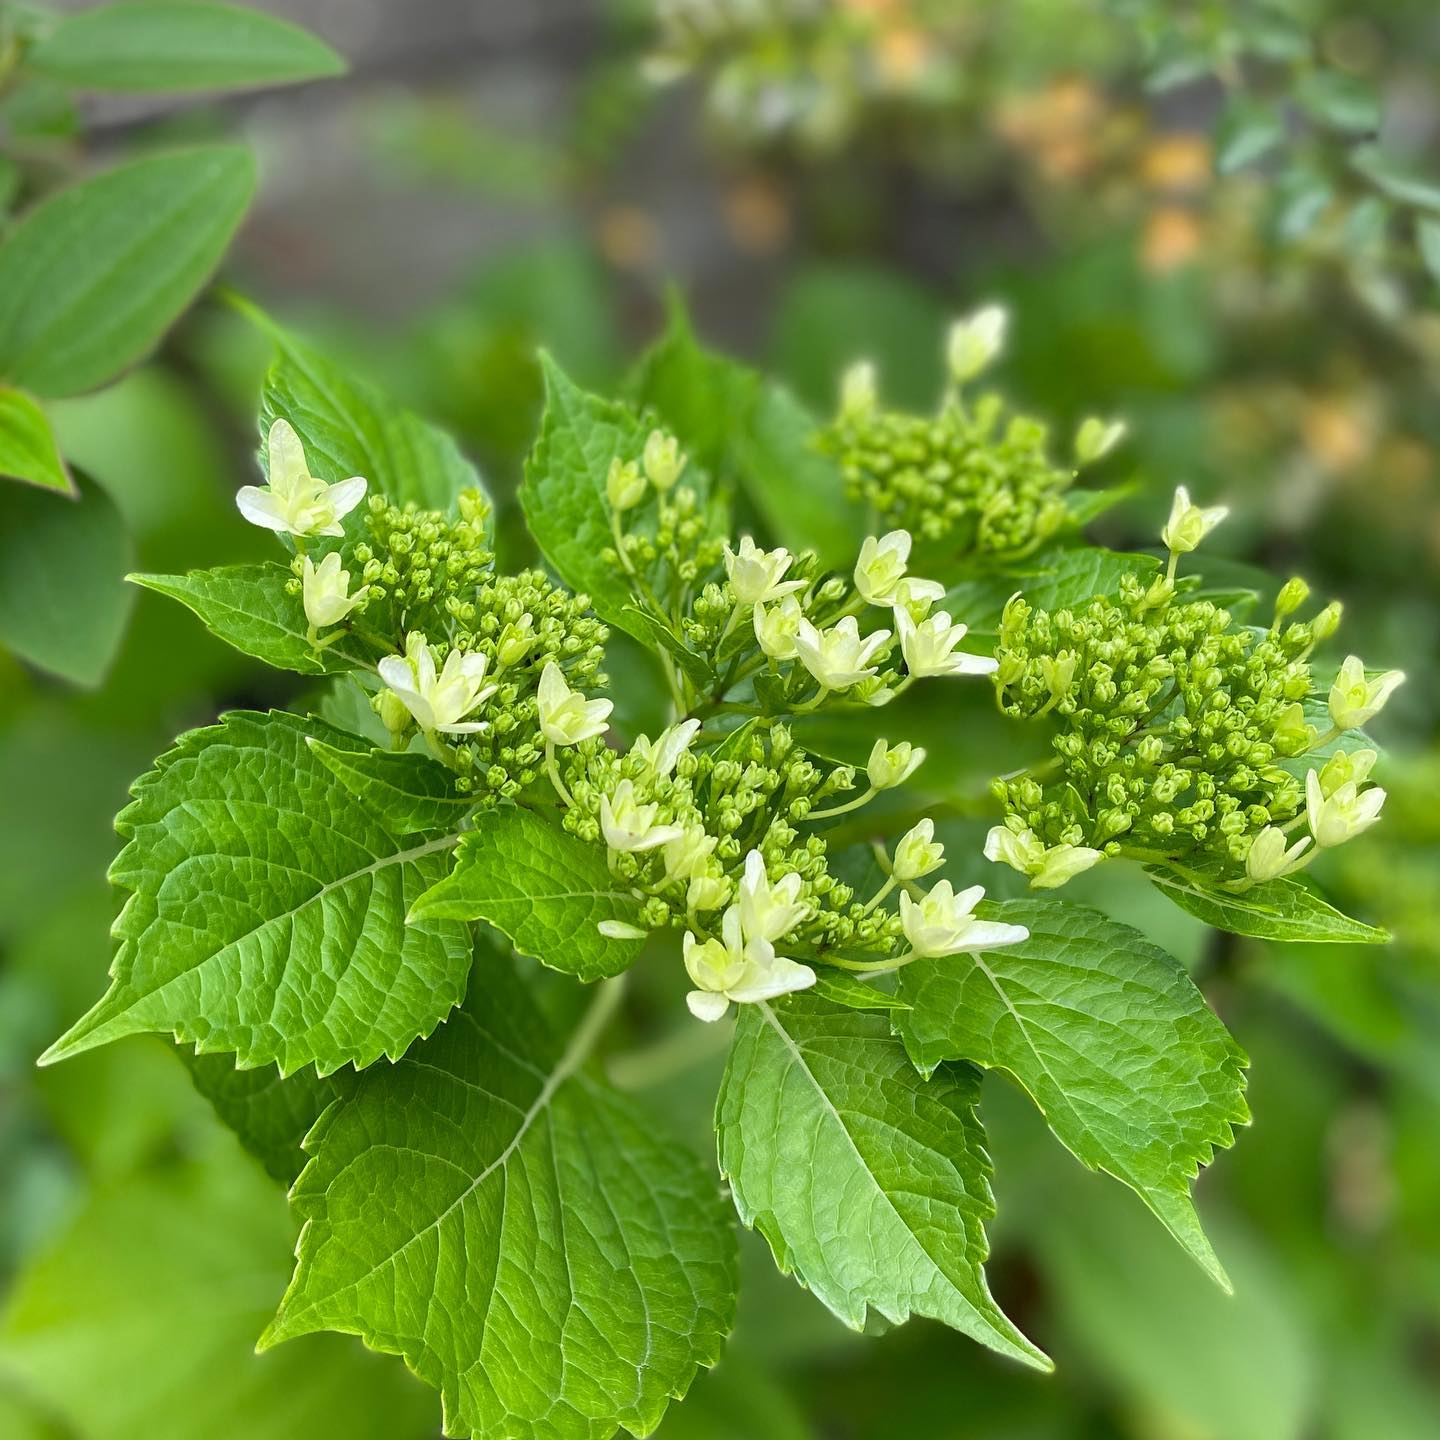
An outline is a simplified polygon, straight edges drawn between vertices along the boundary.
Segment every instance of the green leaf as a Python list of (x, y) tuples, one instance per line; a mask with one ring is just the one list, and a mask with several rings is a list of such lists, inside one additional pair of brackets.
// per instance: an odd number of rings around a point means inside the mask
[(349, 1440), (426, 1440), (437, 1432), (433, 1398), (395, 1363), (338, 1336), (313, 1337), (290, 1351), (257, 1357), (253, 1345), (284, 1282), (295, 1233), (278, 1187), (234, 1149), (209, 1145), (204, 1164), (171, 1162), (101, 1189), (19, 1276), (0, 1321), (0, 1375), (65, 1422), (60, 1435), (88, 1440), (195, 1440), (253, 1436), (271, 1440), (309, 1440), (341, 1434)]
[(1302, 76), (1296, 90), (1296, 97), (1302, 109), (1319, 123), (1336, 130), (1350, 132), (1371, 132), (1379, 127), (1382, 116), (1380, 98), (1372, 85), (1358, 77), (1334, 70), (1316, 70)]
[(1292, 877), (1283, 877), (1234, 893), (1206, 887), (1196, 879), (1147, 866), (1148, 878), (1178, 907), (1215, 928), (1260, 939), (1299, 942), (1387, 943), (1391, 938), (1385, 930), (1369, 926), (1340, 912), (1304, 883)]
[(288, 566), (268, 562), (193, 571), (183, 575), (135, 574), (127, 577), (135, 584), (177, 600), (196, 614), (211, 632), (241, 652), (275, 667), (308, 675), (328, 674), (367, 665), (366, 657), (347, 649), (344, 639), (317, 652), (306, 637), (308, 628), (300, 598), (285, 593), (292, 576)]
[(295, 337), (248, 303), (237, 302), (243, 313), (274, 342), (277, 352), (261, 397), (262, 434), (277, 419), (286, 418), (300, 434), (313, 475), (331, 482), (358, 475), (369, 480), (372, 494), (380, 491), (398, 504), (413, 502), (420, 507), (452, 512), (461, 490), (485, 488), (478, 474), (448, 434), (386, 396), (380, 389), (355, 377), (329, 357)]
[(896, 994), (843, 974), (821, 973), (809, 993), (844, 1007), (865, 1011), (898, 1011), (910, 1009), (909, 1002)]
[(424, 893), (412, 906), (410, 919), (486, 920), (505, 933), (520, 952), (586, 982), (618, 974), (632, 963), (643, 941), (607, 938), (596, 929), (601, 921), (635, 922), (637, 907), (629, 893), (617, 888), (607, 866), (604, 849), (568, 833), (554, 820), (527, 809), (505, 804), (476, 815), (473, 828), (462, 837), (453, 872)]
[(0, 477), (16, 479), (73, 496), (75, 489), (47, 417), (35, 399), (23, 391), (0, 386)]
[(1221, 174), (1228, 174), (1253, 163), (1271, 152), (1285, 136), (1281, 117), (1267, 106), (1246, 100), (1231, 103), (1222, 119), (1217, 134), (1216, 166)]
[(184, 735), (133, 788), (134, 800), (117, 817), (116, 828), (127, 841), (111, 869), (111, 881), (131, 892), (113, 930), (119, 944), (108, 994), (41, 1058), (47, 1064), (132, 1033), (169, 1032), (203, 1052), (234, 1051), (242, 1068), (276, 1063), (285, 1075), (313, 1062), (322, 1076), (349, 1062), (360, 1068), (384, 1056), (395, 1058), (418, 1036), (428, 1034), (461, 999), (472, 953), (467, 928), (445, 920), (407, 926), (403, 917), (416, 898), (442, 875), (459, 833), (412, 832), (382, 811), (357, 802), (305, 743), (312, 736), (335, 748), (368, 746), (316, 720), (282, 713), (231, 712), (218, 725)]
[(736, 1281), (734, 1233), (713, 1180), (693, 1156), (657, 1132), (651, 1116), (589, 1075), (582, 1066), (618, 991), (606, 986), (563, 1050), (504, 965), (474, 974), (471, 1001), (431, 1042), (393, 1066), (373, 1069), (323, 1117), (305, 1144), (311, 1157), (291, 1194), (304, 1223), (296, 1273), (262, 1347), (327, 1327), (359, 1334), (371, 1348), (401, 1355), (414, 1372), (442, 1391), (446, 1434), (506, 1436), (514, 1440), (603, 1440), (622, 1426), (637, 1436), (650, 1433), (673, 1396), (685, 1393), (698, 1368), (715, 1363), (732, 1319)]
[(325, 1108), (342, 1092), (338, 1076), (322, 1078), (307, 1070), (283, 1078), (272, 1066), (246, 1070), (236, 1068), (233, 1055), (193, 1053), (179, 1050), (196, 1089), (209, 1102), (219, 1119), (234, 1133), (244, 1147), (262, 1163), (269, 1174), (287, 1186), (296, 1178), (303, 1164), (301, 1142)]
[(527, 459), (519, 496), (530, 530), (551, 566), (571, 589), (588, 595), (598, 616), (647, 644), (655, 643), (648, 629), (635, 620), (631, 590), (618, 564), (604, 560), (604, 551), (614, 546), (605, 486), (612, 458), (639, 459), (647, 433), (629, 407), (579, 390), (549, 355), (542, 355), (547, 400), (536, 445)]
[(1425, 210), (1440, 212), (1440, 185), (1403, 160), (1385, 153), (1376, 145), (1361, 145), (1352, 150), (1350, 155), (1352, 166), (1391, 199)]
[(283, 84), (344, 73), (344, 62), (330, 47), (297, 26), (256, 10), (204, 0), (126, 0), (67, 16), (25, 56), (25, 66), (78, 89), (116, 92), (179, 93)]
[(860, 1330), (872, 1309), (894, 1324), (914, 1314), (937, 1319), (1004, 1354), (1043, 1369), (1050, 1363), (1002, 1314), (989, 1292), (982, 1267), (989, 1248), (983, 1225), (994, 1214), (988, 1158), (978, 1115), (979, 1073), (970, 1067), (948, 1067), (926, 1082), (914, 1070), (885, 1018), (794, 996), (786, 1003), (743, 1005), (717, 1106), (720, 1164), (743, 1222), (763, 1232), (782, 1271), (791, 1272), (844, 1322)]
[(1010, 1074), (1032, 1097), (1058, 1139), (1088, 1167), (1108, 1172), (1136, 1191), (1176, 1238), (1223, 1287), (1229, 1284), (1195, 1214), (1189, 1183), (1250, 1116), (1243, 1097), (1245, 1057), (1177, 961), (1136, 931), (1087, 908), (1054, 902), (1022, 901), (984, 907), (985, 915), (1030, 929), (1029, 941), (983, 954), (964, 954), (909, 965), (900, 973), (900, 993), (912, 1006), (894, 1021), (911, 1057), (925, 1074), (944, 1061), (961, 1059)]
[(390, 825), (407, 833), (457, 830), (474, 804), (473, 798), (457, 794), (453, 773), (426, 754), (357, 748), (338, 748), (311, 737), (308, 742), (311, 751), (368, 810), (384, 815)]
[(1422, 258), (1430, 274), (1435, 280), (1440, 281), (1440, 220), (1421, 218), (1416, 220), (1416, 243)]
[(700, 693), (707, 693), (715, 681), (715, 674), (707, 659), (690, 648), (672, 628), (656, 617), (633, 605), (626, 605), (624, 612), (629, 622), (630, 634), (640, 633), (647, 637), (654, 648), (665, 651), (675, 659), (682, 671)]
[(118, 511), (106, 492), (82, 475), (77, 478), (78, 498), (28, 485), (0, 484), (0, 644), (30, 663), (76, 684), (95, 687), (104, 678), (124, 635), (135, 595), (122, 581), (132, 561), (131, 542)]
[(56, 193), (25, 216), (0, 247), (0, 376), (46, 396), (72, 395), (101, 385), (149, 351), (207, 281), (223, 255), (249, 203), (255, 183), (254, 163), (245, 148), (213, 146), (138, 159)]

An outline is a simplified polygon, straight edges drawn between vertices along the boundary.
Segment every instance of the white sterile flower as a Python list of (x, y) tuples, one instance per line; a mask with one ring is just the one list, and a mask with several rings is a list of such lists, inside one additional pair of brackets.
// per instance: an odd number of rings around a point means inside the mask
[(724, 548), (726, 569), (735, 601), (742, 605), (755, 605), (771, 601), (805, 587), (804, 580), (782, 580), (794, 559), (786, 549), (780, 548), (768, 552), (757, 548), (751, 536), (742, 537), (738, 550), (732, 551), (727, 543)]
[(655, 849), (682, 838), (685, 828), (676, 824), (657, 824), (658, 803), (640, 804), (636, 797), (633, 782), (627, 778), (619, 782), (612, 793), (602, 795), (600, 805), (600, 828), (607, 847), (615, 852), (642, 852)]
[(902, 928), (914, 952), (921, 957), (938, 957), (964, 952), (972, 953), (1022, 942), (1030, 935), (1025, 927), (981, 920), (973, 915), (974, 908), (984, 895), (984, 886), (973, 886), (956, 895), (949, 881), (942, 880), (917, 902), (902, 890), (900, 901)]
[(542, 672), (537, 691), (538, 718), (543, 737), (551, 744), (565, 746), (602, 734), (607, 727), (606, 721), (613, 708), (613, 702), (606, 700), (587, 701), (582, 693), (569, 688), (560, 667), (553, 661), (549, 661)]
[(319, 535), (340, 536), (344, 533), (339, 520), (359, 504), (367, 487), (367, 480), (355, 476), (332, 485), (310, 474), (300, 438), (287, 420), (276, 419), (268, 432), (268, 485), (242, 487), (236, 494), (237, 505), (245, 519), (258, 526), (302, 537)]
[(897, 609), (903, 608), (917, 621), (925, 617), (934, 603), (943, 598), (946, 592), (944, 586), (938, 582), (917, 577), (907, 576), (898, 581), (892, 600), (893, 607)]
[(769, 882), (763, 857), (759, 851), (752, 849), (747, 855), (743, 874), (739, 887), (738, 909), (745, 939), (772, 941), (780, 939), (804, 919), (808, 913), (808, 906), (797, 901), (804, 881), (798, 873), (788, 874), (773, 886)]
[(908, 559), (913, 543), (909, 531), (896, 529), (881, 537), (869, 536), (863, 541), (854, 571), (854, 582), (857, 590), (867, 603), (875, 605), (889, 605), (894, 602), (898, 585), (905, 576)]
[(1405, 679), (1404, 673), (1396, 670), (1384, 672), (1373, 680), (1367, 680), (1364, 666), (1359, 657), (1351, 655), (1343, 662), (1329, 693), (1329, 713), (1335, 728), (1344, 731), (1364, 725), (1381, 710), (1391, 694)]
[(657, 429), (650, 432), (643, 451), (643, 461), (645, 473), (658, 492), (667, 492), (677, 482), (687, 463), (688, 457), (680, 451), (677, 438)]
[(341, 568), (341, 557), (337, 551), (324, 556), (318, 568), (309, 556), (304, 557), (302, 567), (302, 598), (304, 611), (309, 624), (317, 630), (337, 624), (366, 599), (369, 586), (363, 586), (351, 596), (349, 592), (350, 573)]
[(835, 626), (822, 632), (805, 619), (801, 620), (796, 632), (795, 643), (798, 656), (813, 678), (825, 689), (842, 690), (874, 674), (876, 667), (869, 663), (890, 639), (890, 631), (882, 630), (862, 638), (858, 634), (858, 624), (855, 616), (846, 616)]
[(697, 988), (687, 994), (687, 1006), (696, 1017), (709, 1023), (721, 1019), (732, 1001), (741, 1004), (764, 1001), (814, 985), (817, 976), (810, 967), (775, 954), (772, 944), (764, 940), (743, 941), (738, 907), (731, 906), (722, 919), (722, 938), (699, 941), (687, 930), (683, 943), (684, 961), (688, 975)]
[(925, 817), (897, 842), (891, 870), (897, 880), (904, 882), (916, 880), (932, 872), (944, 863), (944, 845), (934, 840), (934, 821)]
[(614, 920), (605, 920), (597, 923), (597, 931), (606, 938), (624, 940), (645, 939), (649, 933), (642, 928), (624, 921)]
[(662, 732), (653, 743), (643, 734), (637, 737), (631, 751), (644, 761), (651, 774), (658, 778), (666, 778), (672, 773), (681, 755), (686, 752), (700, 728), (700, 720), (692, 719), (671, 726)]
[(867, 764), (867, 776), (872, 787), (877, 790), (885, 790), (903, 784), (925, 759), (927, 751), (904, 740), (892, 747), (883, 739), (879, 739), (873, 745)]
[(956, 650), (967, 632), (967, 625), (953, 623), (949, 612), (939, 611), (917, 624), (906, 609), (897, 607), (894, 612), (902, 651), (909, 673), (916, 677), (992, 674), (999, 666), (995, 658), (976, 655)]
[(1074, 446), (1076, 464), (1082, 466), (1097, 462), (1114, 449), (1128, 432), (1125, 422), (1117, 420), (1108, 422), (1093, 416), (1083, 420), (1077, 431)]
[(485, 654), (452, 648), (437, 675), (434, 653), (423, 634), (411, 631), (406, 638), (406, 656), (387, 656), (377, 666), (381, 678), (423, 730), (460, 734), (478, 732), (486, 728), (486, 722), (464, 720), (498, 688), (483, 685), (488, 663)]
[(1353, 780), (1340, 785), (1332, 794), (1326, 797), (1318, 771), (1311, 770), (1306, 777), (1307, 819), (1318, 847), (1329, 848), (1342, 844), (1367, 830), (1377, 821), (1387, 793), (1377, 785), (1361, 791)]
[(612, 508), (619, 513), (638, 505), (646, 494), (647, 482), (639, 467), (634, 461), (624, 462), (617, 457), (612, 459), (606, 478), (607, 497)]
[(718, 909), (729, 900), (733, 887), (728, 877), (706, 873), (692, 876), (687, 892), (686, 903), (689, 910), (698, 912)]
[(784, 596), (777, 604), (768, 607), (759, 603), (753, 609), (753, 624), (758, 644), (767, 656), (778, 661), (794, 659), (797, 654), (795, 639), (803, 614), (798, 599), (793, 594)]
[(1172, 553), (1181, 554), (1192, 552), (1213, 529), (1227, 517), (1229, 509), (1224, 506), (1201, 508), (1192, 504), (1186, 486), (1178, 486), (1175, 492), (1169, 517), (1161, 532), (1162, 541)]
[(685, 827), (681, 835), (665, 845), (663, 855), (667, 880), (690, 879), (697, 875), (706, 873), (707, 863), (718, 842), (718, 838), (707, 833), (701, 825), (693, 824)]
[(1089, 847), (1064, 844), (1048, 847), (1028, 828), (1017, 833), (1004, 826), (995, 826), (988, 832), (984, 847), (986, 859), (1007, 865), (1030, 878), (1031, 888), (1038, 889), (1058, 888), (1104, 859), (1103, 851)]
[(1256, 835), (1246, 858), (1246, 874), (1251, 881), (1263, 882), (1289, 874), (1303, 866), (1310, 857), (1306, 855), (1312, 844), (1311, 836), (1303, 836), (1287, 849), (1287, 838), (1284, 831), (1274, 826), (1267, 826)]
[(1378, 759), (1378, 753), (1369, 747), (1352, 752), (1337, 751), (1325, 762), (1319, 773), (1322, 794), (1328, 798), (1345, 783), (1352, 782), (1358, 787), (1366, 781)]
[(877, 374), (875, 365), (868, 361), (859, 361), (852, 364), (843, 374), (840, 393), (840, 409), (842, 418), (854, 421), (864, 419), (875, 410), (878, 398)]
[(951, 376), (957, 384), (964, 384), (982, 371), (1002, 348), (1008, 321), (1008, 312), (1001, 305), (989, 305), (954, 323), (948, 333), (947, 356)]

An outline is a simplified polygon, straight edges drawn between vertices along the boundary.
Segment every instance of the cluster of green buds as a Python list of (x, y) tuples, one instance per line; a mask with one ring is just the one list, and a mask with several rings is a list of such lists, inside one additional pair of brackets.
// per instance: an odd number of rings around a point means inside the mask
[(1028, 875), (1034, 888), (1056, 887), (1106, 857), (1125, 856), (1240, 888), (1291, 873), (1309, 862), (1317, 850), (1342, 843), (1375, 823), (1385, 792), (1365, 785), (1376, 757), (1374, 750), (1341, 751), (1314, 765), (1306, 759), (1370, 720), (1404, 677), (1394, 671), (1370, 680), (1356, 657), (1347, 659), (1327, 699), (1331, 724), (1323, 735), (1306, 714), (1315, 689), (1309, 657), (1339, 626), (1340, 606), (1332, 603), (1307, 622), (1289, 620), (1309, 595), (1298, 578), (1283, 587), (1268, 631), (1237, 625), (1227, 611), (1204, 599), (1183, 599), (1175, 583), (1176, 562), (1224, 518), (1224, 508), (1199, 509), (1181, 488), (1163, 534), (1171, 559), (1164, 577), (1123, 576), (1117, 597), (1098, 596), (1078, 610), (1041, 611), (1015, 596), (1003, 612), (995, 681), (1001, 709), (1011, 717), (1055, 721), (1052, 760), (995, 782), (994, 792), (1005, 808), (1005, 822), (991, 831), (985, 853)]
[(952, 326), (948, 346), (949, 386), (935, 415), (927, 416), (882, 408), (878, 398), (875, 368), (868, 361), (856, 364), (843, 377), (838, 415), (817, 439), (822, 450), (838, 459), (848, 492), (888, 526), (902, 526), (949, 555), (983, 554), (1010, 560), (1022, 557), (1075, 522), (1066, 497), (1080, 467), (1099, 460), (1120, 442), (1123, 424), (1088, 418), (1077, 431), (1072, 467), (1057, 466), (1050, 457), (1048, 427), (1030, 416), (1008, 413), (999, 395), (985, 394), (969, 405), (962, 391), (1000, 352), (1007, 323), (1005, 310), (991, 305)]

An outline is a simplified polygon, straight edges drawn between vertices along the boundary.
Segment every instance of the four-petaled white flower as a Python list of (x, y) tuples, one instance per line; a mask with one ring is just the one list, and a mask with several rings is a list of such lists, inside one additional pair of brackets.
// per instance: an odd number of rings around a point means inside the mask
[(878, 631), (863, 638), (859, 637), (857, 619), (847, 615), (835, 626), (822, 632), (807, 620), (802, 619), (796, 631), (795, 642), (798, 656), (810, 674), (826, 690), (843, 690), (874, 674), (876, 667), (870, 662), (890, 639), (890, 630)]
[(917, 624), (906, 609), (896, 607), (895, 618), (902, 651), (909, 673), (917, 678), (956, 675), (982, 675), (994, 673), (999, 663), (993, 658), (957, 651), (967, 631), (967, 625), (953, 623), (949, 612), (939, 611)]
[(302, 537), (319, 535), (340, 536), (344, 533), (339, 521), (360, 503), (368, 484), (363, 477), (352, 477), (332, 485), (310, 475), (302, 443), (288, 420), (276, 419), (268, 431), (268, 485), (242, 487), (236, 494), (237, 505), (246, 520), (265, 528)]
[(367, 598), (369, 587), (364, 585), (352, 595), (349, 591), (350, 573), (342, 569), (339, 551), (324, 556), (318, 568), (309, 556), (304, 557), (302, 565), (302, 602), (307, 621), (316, 630), (336, 625)]
[(783, 597), (778, 604), (769, 606), (758, 604), (753, 609), (753, 624), (758, 644), (763, 652), (772, 659), (782, 661), (797, 658), (795, 638), (804, 615), (798, 601), (792, 593)]
[(853, 576), (856, 588), (866, 602), (873, 605), (887, 606), (895, 602), (898, 585), (905, 577), (908, 560), (913, 541), (909, 531), (897, 528), (881, 537), (867, 536), (862, 543)]
[(1184, 554), (1195, 550), (1208, 534), (1227, 517), (1229, 510), (1226, 506), (1202, 508), (1192, 504), (1186, 486), (1178, 486), (1175, 492), (1169, 517), (1161, 532), (1161, 540), (1173, 554)]
[(1016, 832), (1002, 826), (995, 826), (988, 832), (984, 847), (985, 857), (993, 862), (1004, 863), (1030, 878), (1031, 889), (1059, 888), (1077, 875), (1091, 868), (1105, 858), (1102, 849), (1061, 843), (1048, 848), (1029, 828)]
[(775, 941), (783, 937), (806, 917), (809, 907), (797, 901), (803, 882), (799, 874), (789, 873), (773, 886), (769, 882), (763, 857), (759, 851), (753, 849), (747, 854), (743, 876), (740, 882), (738, 904), (743, 934), (747, 940)]
[(379, 662), (378, 672), (390, 691), (400, 700), (422, 730), (456, 734), (475, 733), (486, 728), (486, 722), (464, 720), (498, 688), (483, 685), (488, 659), (483, 653), (451, 649), (438, 675), (433, 651), (422, 633), (412, 632), (406, 636), (406, 656), (387, 656)]
[(1303, 836), (1287, 848), (1285, 832), (1278, 827), (1266, 826), (1255, 837), (1246, 858), (1246, 873), (1248, 880), (1262, 882), (1288, 875), (1301, 868), (1313, 857), (1313, 851), (1307, 855), (1313, 842), (1311, 836)]
[(897, 880), (903, 882), (914, 881), (938, 869), (944, 863), (944, 845), (934, 840), (934, 821), (925, 817), (900, 839), (896, 846), (891, 872)]
[(903, 741), (892, 747), (882, 738), (874, 743), (867, 764), (867, 776), (872, 787), (877, 790), (885, 790), (903, 784), (925, 759), (927, 751), (922, 747), (914, 746), (909, 741)]
[(692, 719), (667, 727), (653, 743), (643, 734), (635, 739), (631, 753), (644, 762), (652, 775), (657, 778), (665, 778), (671, 775), (681, 755), (687, 751), (700, 727), (700, 720)]
[(604, 733), (607, 719), (613, 708), (613, 702), (606, 700), (587, 701), (582, 693), (569, 688), (560, 667), (553, 661), (549, 661), (542, 672), (537, 691), (538, 718), (543, 737), (549, 744), (567, 746)]
[(945, 587), (938, 582), (918, 577), (905, 576), (897, 583), (892, 600), (893, 608), (907, 610), (914, 619), (918, 620), (927, 615), (933, 604), (945, 596)]
[(1376, 785), (1361, 791), (1354, 780), (1343, 783), (1327, 797), (1318, 772), (1310, 770), (1306, 778), (1306, 804), (1309, 827), (1318, 847), (1329, 848), (1343, 844), (1371, 827), (1378, 819), (1387, 793)]
[(917, 902), (902, 890), (900, 902), (902, 928), (915, 954), (921, 957), (939, 957), (965, 952), (973, 953), (1019, 943), (1029, 938), (1029, 931), (1026, 927), (982, 920), (974, 916), (973, 910), (985, 893), (983, 886), (973, 886), (956, 895), (949, 880), (941, 880)]
[(1001, 305), (989, 305), (954, 323), (948, 333), (947, 356), (951, 377), (958, 384), (964, 384), (982, 371), (999, 352), (1003, 345), (1008, 322), (1008, 312)]
[(1384, 672), (1373, 680), (1367, 680), (1364, 666), (1359, 657), (1351, 655), (1343, 662), (1329, 693), (1329, 711), (1333, 725), (1343, 731), (1364, 725), (1379, 712), (1393, 692), (1405, 679), (1404, 673), (1396, 670)]
[(732, 551), (727, 542), (724, 548), (726, 569), (735, 601), (741, 605), (754, 605), (769, 602), (805, 587), (804, 580), (783, 580), (794, 559), (786, 549), (780, 548), (767, 552), (758, 548), (751, 536), (742, 537), (738, 550)]
[(700, 941), (688, 930), (683, 941), (684, 966), (696, 988), (687, 994), (687, 1006), (696, 1017), (710, 1023), (723, 1017), (732, 1001), (737, 1004), (756, 1003), (809, 987), (816, 982), (815, 972), (808, 966), (776, 954), (769, 940), (743, 938), (739, 906), (731, 906), (722, 917), (722, 938)]
[(632, 779), (621, 779), (612, 793), (602, 795), (600, 803), (600, 828), (607, 847), (614, 852), (645, 852), (680, 840), (684, 834), (684, 827), (676, 824), (657, 824), (658, 803), (641, 804), (637, 800)]

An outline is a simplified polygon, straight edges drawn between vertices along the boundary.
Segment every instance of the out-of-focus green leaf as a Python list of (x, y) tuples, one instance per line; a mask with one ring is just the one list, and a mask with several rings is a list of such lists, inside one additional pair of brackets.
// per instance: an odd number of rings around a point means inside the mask
[(1440, 282), (1440, 221), (1420, 217), (1416, 222), (1416, 236), (1418, 249), (1433, 278)]
[(1384, 152), (1379, 146), (1366, 144), (1351, 150), (1351, 161), (1355, 169), (1367, 178), (1384, 194), (1396, 201), (1430, 211), (1440, 212), (1440, 184), (1405, 161)]
[(253, 9), (205, 0), (125, 0), (66, 16), (26, 56), (25, 65), (77, 89), (120, 92), (177, 93), (284, 84), (343, 73), (346, 65), (328, 45), (292, 23)]
[(1231, 102), (1222, 118), (1217, 137), (1216, 167), (1223, 174), (1229, 174), (1259, 160), (1272, 151), (1284, 137), (1284, 128), (1280, 116), (1269, 106), (1244, 99)]
[(1373, 86), (1361, 78), (1340, 71), (1320, 69), (1312, 71), (1301, 78), (1295, 93), (1300, 106), (1315, 120), (1332, 129), (1349, 132), (1368, 132), (1377, 129), (1381, 119), (1380, 99)]
[(1388, 943), (1388, 932), (1345, 916), (1302, 882), (1288, 876), (1268, 881), (1237, 893), (1204, 887), (1196, 880), (1150, 866), (1146, 872), (1156, 886), (1180, 908), (1221, 930), (1261, 939), (1315, 943)]
[(122, 580), (132, 561), (130, 541), (115, 505), (104, 491), (83, 476), (77, 478), (78, 498), (26, 485), (0, 484), (0, 643), (28, 662), (79, 685), (94, 686), (103, 678), (121, 641), (135, 595)]
[(0, 385), (0, 478), (11, 478), (73, 495), (74, 487), (46, 415), (34, 398), (23, 391)]
[(0, 376), (44, 396), (73, 395), (103, 383), (148, 352), (208, 279), (224, 253), (248, 205), (255, 184), (254, 164), (248, 150), (233, 146), (213, 146), (142, 158), (60, 191), (26, 215), (0, 246)]

